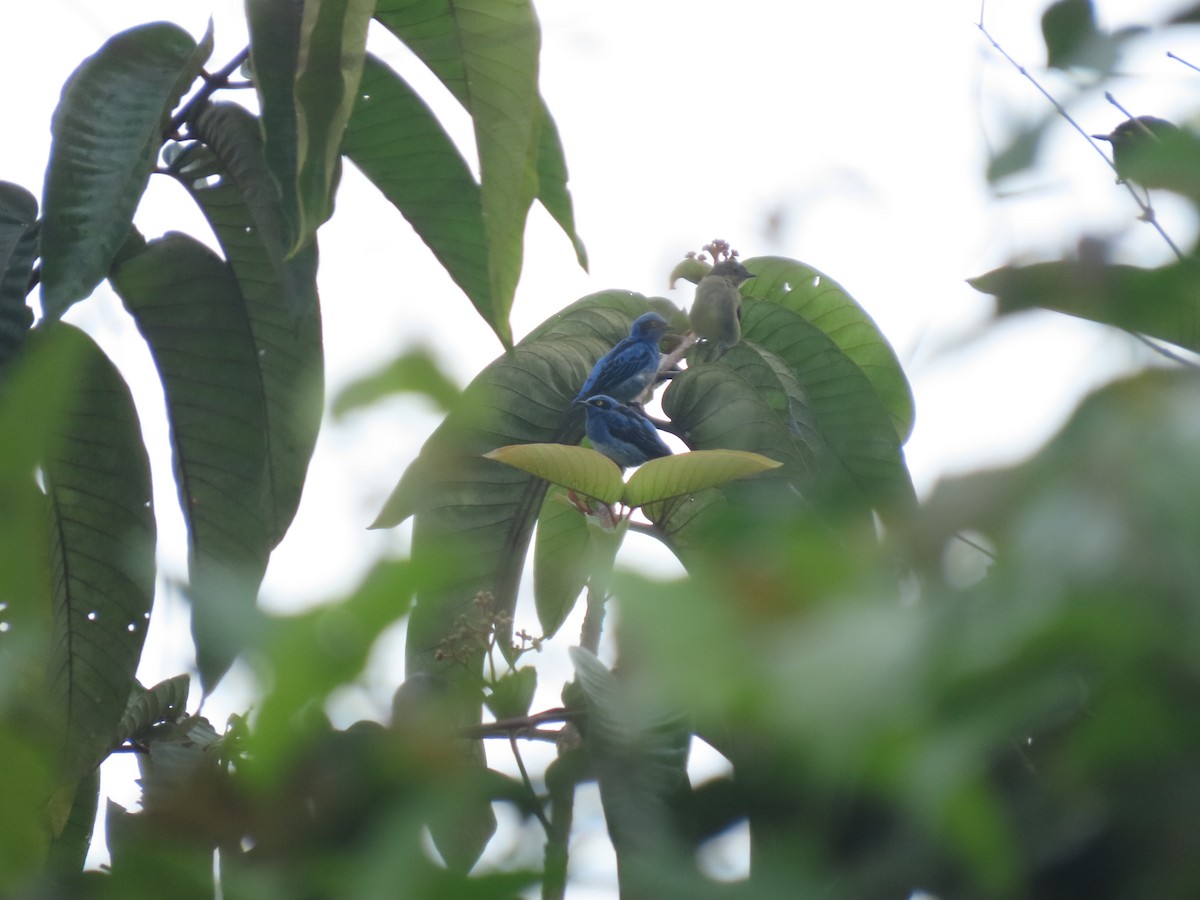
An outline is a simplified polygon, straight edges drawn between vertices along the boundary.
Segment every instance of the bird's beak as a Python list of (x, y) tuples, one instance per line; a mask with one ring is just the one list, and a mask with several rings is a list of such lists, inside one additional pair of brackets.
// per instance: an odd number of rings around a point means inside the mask
[(1111, 135), (1107, 134), (1092, 134), (1091, 137), (1095, 139), (1106, 141), (1111, 143), (1112, 139)]
[(587, 405), (587, 399), (585, 398), (583, 399), (579, 399), (572, 401), (571, 407), (579, 407)]

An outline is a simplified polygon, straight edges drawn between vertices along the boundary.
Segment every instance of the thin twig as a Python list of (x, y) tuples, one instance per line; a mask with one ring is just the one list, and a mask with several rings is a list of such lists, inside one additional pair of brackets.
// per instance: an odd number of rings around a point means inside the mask
[(178, 133), (180, 128), (187, 122), (195, 111), (210, 98), (215, 91), (227, 85), (230, 75), (240, 67), (249, 57), (250, 48), (246, 47), (241, 51), (228, 63), (215, 73), (203, 75), (204, 84), (197, 91), (171, 119), (163, 133), (164, 138), (168, 138)]
[(955, 532), (954, 537), (969, 546), (986, 556), (993, 562), (999, 561), (997, 555), (977, 542), (974, 541), (967, 537), (961, 532)]
[(1166, 347), (1159, 345), (1147, 336), (1137, 332), (1129, 331), (1130, 334), (1156, 353), (1171, 361), (1186, 367), (1193, 368), (1200, 368), (1200, 364), (1193, 360), (1188, 359), (1178, 354)]
[[(1092, 137), (1069, 113), (1037, 80), (1026, 68), (1015, 60), (995, 39), (986, 28), (983, 21), (984, 5), (981, 1), (980, 18), (976, 26), (994, 49), (1034, 86), (1037, 91), (1050, 103), (1064, 120), (1068, 122), (1101, 157), (1112, 170), (1116, 173), (1116, 165), (1105, 153)], [(1183, 259), (1183, 254), (1158, 221), (1152, 206), (1141, 198), (1129, 182), (1120, 179), (1141, 212), (1141, 219), (1151, 225), (1179, 259)], [(1107, 92), (1106, 97), (1119, 108), (1123, 109)]]
[(519, 737), (530, 737), (540, 739), (554, 739), (558, 736), (557, 732), (544, 731), (538, 730), (537, 725), (574, 721), (580, 717), (580, 712), (561, 708), (557, 708), (521, 717), (509, 718), (467, 727), (460, 730), (460, 736), (470, 738), (506, 737), (513, 735)]
[(1171, 51), (1167, 51), (1166, 56), (1169, 58), (1179, 62), (1191, 69), (1200, 72), (1200, 67), (1178, 56)]
[(510, 735), (509, 740), (511, 749), (515, 759), (524, 784), (532, 799), (534, 813), (543, 827), (548, 837), (552, 830), (551, 824), (545, 814), (528, 774), (517, 744), (515, 735)]

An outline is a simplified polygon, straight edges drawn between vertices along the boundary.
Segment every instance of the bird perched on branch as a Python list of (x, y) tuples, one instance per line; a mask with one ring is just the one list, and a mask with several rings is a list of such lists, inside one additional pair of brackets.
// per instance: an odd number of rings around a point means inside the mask
[(611, 396), (600, 394), (574, 403), (584, 406), (586, 414), (586, 434), (595, 449), (623, 468), (641, 465), (649, 460), (671, 455), (672, 451), (663, 441), (654, 425), (643, 415), (616, 400)]
[(731, 257), (714, 265), (711, 271), (699, 281), (689, 316), (691, 327), (695, 334), (716, 346), (718, 355), (738, 343), (741, 337), (740, 322), (742, 316), (740, 285), (754, 276), (735, 258)]
[(661, 356), (659, 342), (669, 326), (667, 321), (657, 312), (648, 312), (637, 318), (632, 324), (629, 336), (620, 341), (596, 363), (573, 402), (577, 403), (598, 395), (606, 395), (621, 404), (635, 401), (656, 380)]
[(1113, 163), (1121, 180), (1136, 182), (1144, 188), (1166, 189), (1195, 198), (1200, 196), (1200, 138), (1168, 121), (1154, 116), (1140, 116), (1123, 121), (1109, 135), (1093, 134), (1094, 138), (1108, 142), (1112, 145)]

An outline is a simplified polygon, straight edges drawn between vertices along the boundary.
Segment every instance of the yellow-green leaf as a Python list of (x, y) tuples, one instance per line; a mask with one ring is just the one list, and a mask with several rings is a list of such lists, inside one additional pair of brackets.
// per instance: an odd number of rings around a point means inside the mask
[(683, 453), (649, 461), (631, 476), (622, 499), (626, 505), (636, 507), (714, 487), (761, 472), (780, 467), (782, 463), (757, 453), (734, 450), (703, 450)]
[(592, 449), (570, 445), (551, 443), (532, 443), (504, 446), (484, 454), (485, 458), (493, 459), (603, 502), (612, 503), (620, 499), (625, 486), (618, 468), (611, 460)]

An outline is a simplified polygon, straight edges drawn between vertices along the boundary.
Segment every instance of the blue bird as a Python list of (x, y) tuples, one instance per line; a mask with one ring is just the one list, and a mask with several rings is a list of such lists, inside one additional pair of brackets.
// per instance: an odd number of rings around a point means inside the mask
[(628, 403), (640, 396), (656, 380), (660, 359), (659, 341), (669, 325), (659, 313), (647, 312), (633, 322), (629, 336), (619, 342), (597, 362), (574, 400), (575, 404), (598, 395), (605, 395), (620, 403)]
[(622, 468), (638, 466), (652, 459), (671, 455), (672, 451), (663, 441), (656, 428), (645, 416), (607, 395), (599, 394), (575, 403), (585, 407), (586, 417), (586, 434), (594, 449), (606, 456)]

